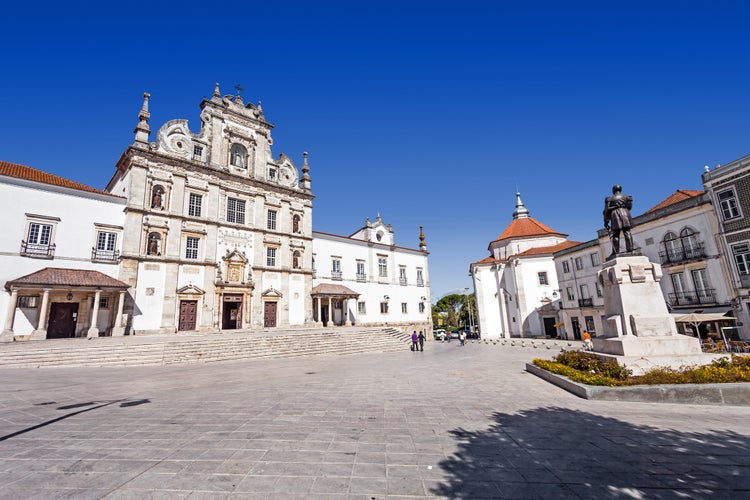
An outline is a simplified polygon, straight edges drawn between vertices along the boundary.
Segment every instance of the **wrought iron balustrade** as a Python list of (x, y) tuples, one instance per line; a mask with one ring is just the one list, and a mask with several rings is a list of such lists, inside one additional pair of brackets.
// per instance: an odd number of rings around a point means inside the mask
[(116, 263), (119, 259), (119, 251), (115, 250), (104, 250), (93, 248), (92, 247), (91, 260), (97, 262), (103, 262)]
[(671, 304), (680, 306), (691, 305), (696, 305), (715, 304), (716, 300), (715, 289), (705, 289), (700, 291), (687, 292), (669, 293), (669, 299)]
[(688, 261), (705, 258), (707, 257), (705, 250), (704, 244), (702, 241), (696, 243), (689, 248), (674, 248), (660, 251), (659, 254), (662, 264), (665, 265), (676, 264)]
[(56, 244), (45, 244), (29, 243), (22, 240), (21, 244), (20, 253), (23, 256), (50, 259), (54, 258)]
[(331, 279), (334, 280), (342, 280), (342, 272), (340, 271), (332, 271), (331, 274)]
[(399, 277), (399, 282), (401, 286), (406, 286), (407, 284), (407, 278), (405, 278), (401, 277), (400, 279)]
[(586, 298), (582, 299), (578, 299), (578, 303), (579, 307), (593, 307), (593, 298)]
[(363, 273), (357, 273), (356, 276), (356, 281), (361, 282), (366, 282), (367, 280), (367, 275)]

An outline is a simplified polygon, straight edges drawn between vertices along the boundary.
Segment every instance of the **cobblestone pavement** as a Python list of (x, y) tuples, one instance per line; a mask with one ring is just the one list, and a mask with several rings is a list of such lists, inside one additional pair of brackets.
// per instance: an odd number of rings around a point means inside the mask
[(0, 369), (0, 498), (213, 498), (312, 499), (455, 498), (697, 498), (750, 496), (750, 408), (588, 401), (577, 398), (523, 371), (525, 363), (544, 349), (431, 343), (421, 352), (331, 356), (163, 367)]

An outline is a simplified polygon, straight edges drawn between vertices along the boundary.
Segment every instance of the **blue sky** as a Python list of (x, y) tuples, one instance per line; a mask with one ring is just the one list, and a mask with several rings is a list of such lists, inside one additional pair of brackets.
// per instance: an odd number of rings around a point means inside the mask
[(300, 166), (303, 152), (308, 150), (314, 194), (314, 229), (348, 235), (378, 213), (394, 227), (397, 244), (417, 248), (419, 226), (426, 228), (433, 300), (447, 292), (471, 286), (467, 265), (488, 255), (487, 246), (510, 222), (518, 188), (532, 217), (580, 242), (592, 239), (601, 226), (602, 201), (616, 182), (635, 198), (634, 213), (640, 214), (678, 189), (700, 189), (702, 169), (750, 154), (750, 45), (747, 34), (750, 6), (740, 1), (624, 1), (366, 2), (279, 2), (233, 2), (73, 3), (13, 2), (2, 15), (3, 118), (0, 122), (0, 160), (24, 164), (100, 188), (105, 186), (121, 153), (132, 141), (144, 90), (150, 92), (152, 140), (158, 127), (169, 119), (186, 118), (197, 133), (199, 104), (218, 81), (224, 94), (240, 83), (245, 101), (262, 101), (266, 118), (275, 125), (273, 154), (286, 153)]

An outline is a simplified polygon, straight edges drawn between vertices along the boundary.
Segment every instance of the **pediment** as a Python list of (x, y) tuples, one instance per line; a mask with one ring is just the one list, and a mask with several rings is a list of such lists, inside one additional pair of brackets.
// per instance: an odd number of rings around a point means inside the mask
[(235, 264), (240, 264), (245, 265), (248, 261), (244, 253), (236, 249), (230, 252), (228, 249), (226, 255), (222, 258), (225, 262)]
[(283, 294), (279, 291), (272, 287), (267, 289), (262, 293), (263, 298), (264, 297), (268, 297), (279, 298), (283, 297)]
[(205, 294), (205, 291), (194, 285), (191, 283), (188, 285), (178, 289), (177, 292), (178, 294), (189, 295), (201, 295)]

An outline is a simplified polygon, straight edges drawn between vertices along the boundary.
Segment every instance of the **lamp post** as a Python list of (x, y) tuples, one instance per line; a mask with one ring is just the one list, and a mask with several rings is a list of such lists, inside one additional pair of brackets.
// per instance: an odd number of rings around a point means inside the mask
[(470, 325), (470, 330), (473, 335), (475, 329), (474, 326), (473, 312), (473, 308), (468, 298), (469, 296), (469, 288), (465, 288), (465, 294), (467, 297), (467, 303), (469, 315)]

